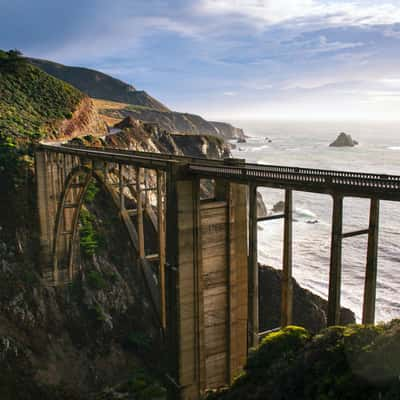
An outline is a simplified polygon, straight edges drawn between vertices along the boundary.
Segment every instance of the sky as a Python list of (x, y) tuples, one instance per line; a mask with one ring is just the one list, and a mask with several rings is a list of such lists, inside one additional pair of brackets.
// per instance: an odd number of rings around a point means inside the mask
[(244, 119), (367, 119), (400, 120), (400, 0), (126, 0), (0, 0), (0, 49), (16, 48), (29, 56), (48, 59), (69, 65), (83, 66), (100, 70), (134, 85), (138, 89), (145, 90), (172, 109), (200, 114), (209, 118)]

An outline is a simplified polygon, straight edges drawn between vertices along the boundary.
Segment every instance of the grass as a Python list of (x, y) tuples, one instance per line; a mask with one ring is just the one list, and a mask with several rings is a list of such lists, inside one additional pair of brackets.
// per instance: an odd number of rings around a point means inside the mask
[(46, 136), (56, 136), (59, 123), (65, 119), (71, 118), (76, 107), (84, 96), (81, 92), (69, 85), (50, 76), (27, 62), (18, 51), (0, 51), (0, 170), (1, 174), (0, 185), (4, 192), (13, 191), (21, 185), (21, 181), (26, 174), (26, 170), (33, 165), (31, 160), (33, 145)]

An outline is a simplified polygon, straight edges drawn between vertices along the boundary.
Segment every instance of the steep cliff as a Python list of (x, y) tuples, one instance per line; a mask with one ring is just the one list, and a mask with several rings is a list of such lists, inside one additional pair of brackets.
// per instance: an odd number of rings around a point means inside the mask
[(210, 122), (217, 130), (219, 134), (227, 139), (244, 139), (245, 135), (243, 130), (235, 127), (230, 124), (222, 122), (220, 122), (210, 121)]
[[(151, 354), (159, 338), (159, 329), (156, 325), (144, 287), (140, 269), (135, 268), (136, 257), (129, 249), (128, 238), (116, 212), (112, 214), (113, 202), (102, 192), (92, 188), (84, 207), (81, 223), (82, 247), (81, 272), (71, 286), (55, 288), (44, 286), (40, 276), (39, 248), (34, 173), (32, 161), (32, 146), (40, 139), (74, 137), (88, 129), (98, 137), (105, 133), (105, 126), (100, 120), (89, 98), (71, 86), (48, 75), (23, 60), (18, 53), (0, 53), (0, 297), (0, 398), (9, 400), (64, 399), (86, 399), (89, 393), (134, 377), (138, 368), (142, 369), (145, 365), (137, 357), (144, 353), (146, 360), (152, 360)], [(152, 365), (157, 365), (158, 356)]]
[(103, 73), (86, 68), (66, 66), (61, 64), (45, 60), (35, 59), (30, 58), (29, 62), (53, 76), (59, 79), (67, 82), (92, 98), (101, 99), (107, 99), (113, 101), (148, 107), (161, 111), (168, 111), (168, 108), (145, 92), (137, 90), (135, 87)]
[(197, 115), (185, 113), (181, 113), (172, 111), (161, 111), (146, 107), (133, 106), (128, 104), (118, 103), (106, 101), (94, 100), (100, 114), (104, 116), (109, 123), (113, 124), (129, 116), (133, 118), (148, 122), (155, 123), (163, 130), (169, 132), (196, 135), (210, 135), (222, 137), (229, 139), (233, 137), (245, 137), (242, 130), (231, 126), (222, 122), (219, 129), (215, 123), (209, 122)]
[[(169, 132), (175, 132), (189, 134), (218, 135), (228, 139), (245, 137), (243, 131), (226, 123), (216, 122), (209, 122), (196, 115), (171, 111), (162, 103), (144, 91), (139, 91), (133, 86), (113, 77), (98, 71), (86, 68), (66, 66), (46, 60), (27, 58), (29, 62), (49, 74), (70, 84), (89, 96), (98, 100), (99, 109), (107, 121), (112, 125), (127, 116), (145, 121), (158, 123), (161, 128)], [(112, 102), (122, 103), (118, 108)], [(119, 107), (120, 112), (116, 112)]]
[[(260, 265), (259, 274), (260, 304), (260, 330), (265, 331), (276, 328), (280, 326), (282, 271), (266, 266)], [(308, 290), (301, 287), (294, 278), (293, 285), (293, 323), (306, 328), (313, 333), (317, 333), (327, 326), (327, 301), (316, 295)], [(356, 323), (354, 312), (346, 308), (341, 308), (341, 325)]]
[(24, 223), (33, 224), (31, 211), (34, 205), (33, 190), (33, 171), (32, 146), (40, 140), (60, 138), (64, 136), (72, 137), (88, 130), (97, 135), (103, 135), (106, 131), (106, 126), (100, 119), (90, 99), (72, 86), (49, 75), (28, 63), (16, 52), (0, 52), (0, 198), (1, 204), (8, 205), (0, 207), (1, 227), (15, 239), (17, 231), (16, 227)]

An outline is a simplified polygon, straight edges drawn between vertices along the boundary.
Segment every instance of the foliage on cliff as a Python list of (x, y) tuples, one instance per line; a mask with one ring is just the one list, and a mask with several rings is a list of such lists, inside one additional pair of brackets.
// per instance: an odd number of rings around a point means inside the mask
[(70, 84), (77, 88), (91, 97), (99, 99), (106, 99), (114, 101), (126, 103), (139, 106), (143, 106), (162, 111), (169, 110), (163, 104), (149, 95), (144, 91), (137, 90), (131, 85), (98, 71), (85, 68), (67, 66), (49, 61), (36, 59), (28, 59), (32, 64), (40, 68), (49, 74)]
[(50, 76), (27, 62), (17, 50), (5, 52), (0, 50), (0, 200), (3, 205), (8, 203), (9, 207), (2, 207), (0, 214), (2, 226), (11, 237), (16, 235), (12, 232), (21, 224), (18, 220), (23, 218), (24, 210), (31, 211), (33, 206), (30, 186), (32, 179), (33, 161), (31, 157), (33, 145), (47, 135), (52, 136), (60, 122), (71, 117), (74, 111), (84, 96), (81, 92), (69, 85)]
[(1, 183), (4, 190), (9, 190), (20, 184), (26, 173), (23, 167), (30, 163), (26, 157), (31, 151), (31, 145), (47, 134), (52, 134), (60, 120), (71, 118), (74, 110), (83, 97), (83, 94), (71, 86), (50, 76), (27, 62), (18, 51), (5, 52), (0, 50), (0, 161)]
[(266, 336), (258, 348), (251, 353), (243, 374), (237, 378), (232, 387), (219, 392), (210, 393), (207, 400), (312, 400), (390, 400), (400, 398), (400, 320), (395, 320), (390, 323), (376, 327), (351, 325), (347, 327), (336, 326), (325, 330), (318, 335), (312, 336), (303, 328), (289, 327)]
[(32, 138), (52, 132), (59, 120), (71, 118), (73, 112), (84, 95), (78, 90), (66, 83), (56, 79), (30, 64), (16, 51), (0, 52), (0, 132), (4, 135), (11, 135), (18, 138), (27, 137)]

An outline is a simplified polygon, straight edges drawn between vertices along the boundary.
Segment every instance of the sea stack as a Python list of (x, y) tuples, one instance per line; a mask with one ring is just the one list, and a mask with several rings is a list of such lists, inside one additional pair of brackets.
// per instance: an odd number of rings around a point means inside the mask
[(338, 136), (335, 141), (330, 144), (330, 147), (353, 147), (356, 145), (358, 145), (358, 142), (352, 139), (351, 135), (343, 132), (341, 132)]

